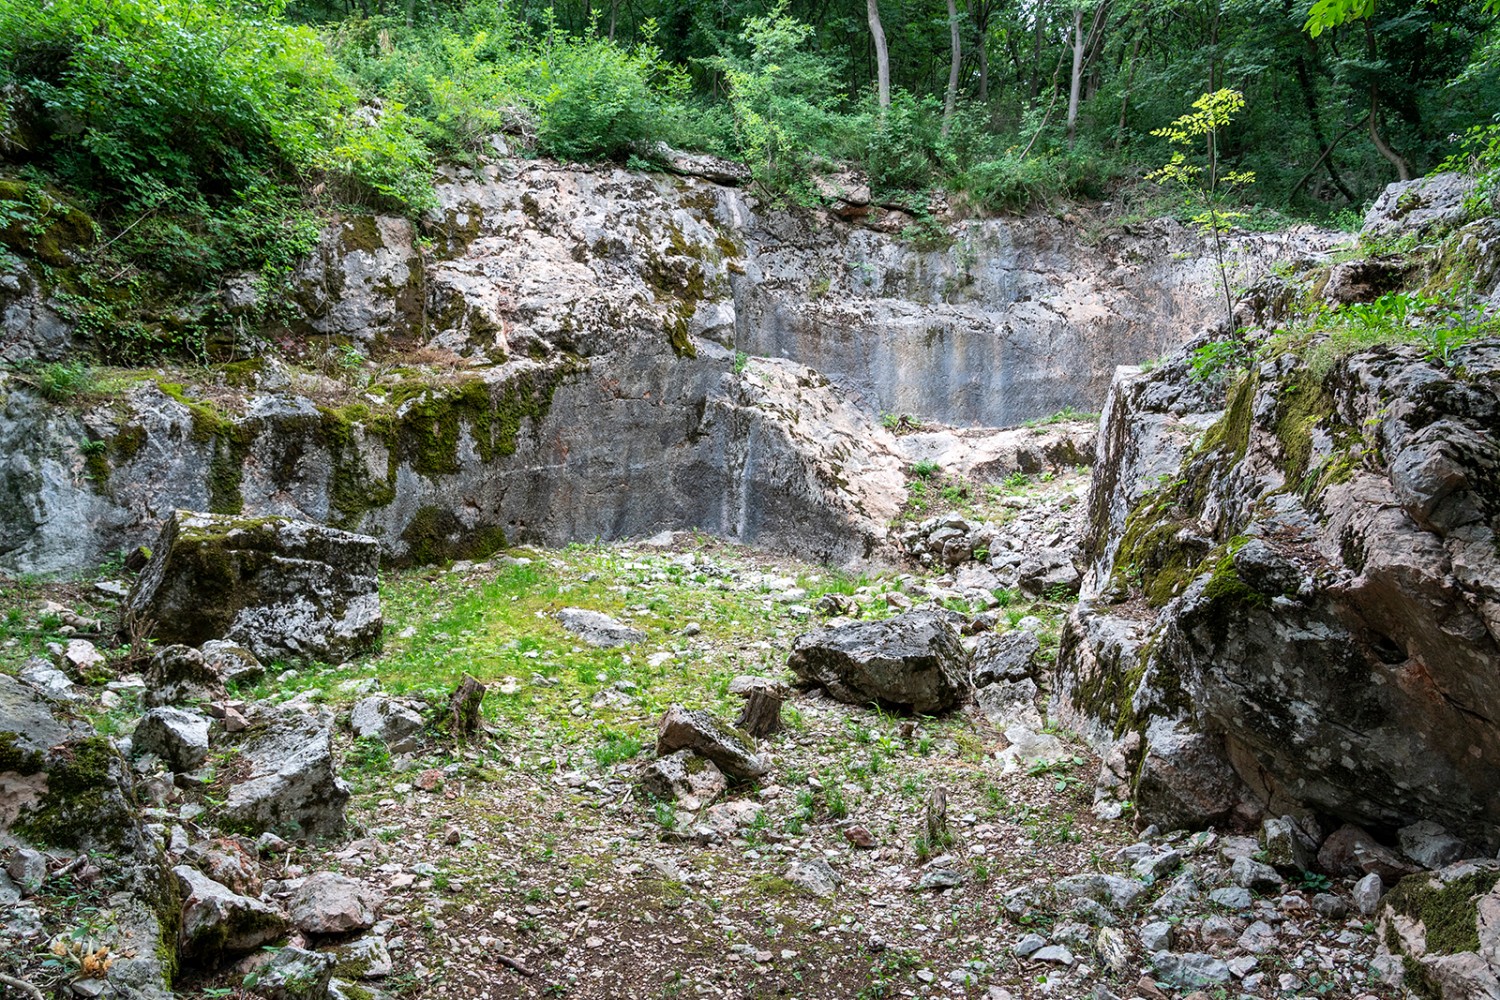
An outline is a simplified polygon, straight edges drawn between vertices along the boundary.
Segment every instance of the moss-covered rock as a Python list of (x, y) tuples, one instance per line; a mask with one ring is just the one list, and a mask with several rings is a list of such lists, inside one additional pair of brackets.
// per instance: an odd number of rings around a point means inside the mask
[(128, 599), (134, 613), (155, 622), (159, 641), (196, 646), (213, 639), (231, 639), (265, 660), (291, 657), (339, 660), (374, 649), (379, 645), (382, 626), (377, 588), (379, 545), (373, 538), (286, 518), (248, 518), (177, 511), (165, 524), (151, 560)]

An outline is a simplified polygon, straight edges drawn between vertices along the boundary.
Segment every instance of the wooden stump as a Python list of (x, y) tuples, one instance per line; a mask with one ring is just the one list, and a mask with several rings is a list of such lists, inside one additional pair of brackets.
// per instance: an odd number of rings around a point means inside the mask
[(746, 700), (735, 725), (755, 738), (762, 738), (781, 731), (780, 709), (788, 691), (784, 684), (767, 678), (741, 676), (731, 681), (730, 692), (741, 696)]
[(478, 731), (481, 725), (480, 707), (486, 692), (486, 687), (471, 676), (466, 674), (461, 683), (451, 696), (448, 708), (450, 734), (456, 737), (467, 737)]
[(953, 838), (949, 828), (947, 810), (947, 797), (945, 789), (940, 787), (933, 790), (928, 799), (925, 812), (926, 840), (929, 848), (934, 854), (945, 849), (953, 843)]

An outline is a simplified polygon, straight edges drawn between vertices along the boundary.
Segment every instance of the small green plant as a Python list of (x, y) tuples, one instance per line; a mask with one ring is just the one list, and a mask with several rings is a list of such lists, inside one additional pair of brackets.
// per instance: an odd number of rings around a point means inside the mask
[(922, 480), (929, 480), (936, 476), (941, 470), (941, 466), (937, 462), (924, 459), (912, 463), (910, 467), (911, 474)]
[(606, 769), (618, 763), (634, 758), (643, 748), (643, 742), (636, 736), (607, 728), (602, 734), (601, 741), (592, 749), (592, 755), (600, 768)]
[(733, 363), (733, 371), (735, 375), (742, 374), (748, 366), (749, 358), (745, 352), (741, 351), (736, 351)]
[[(1186, 192), (1194, 212), (1190, 221), (1213, 240), (1214, 254), (1224, 296), (1228, 321), (1232, 326), (1235, 304), (1230, 285), (1223, 237), (1245, 213), (1226, 209), (1229, 190), (1255, 183), (1253, 172), (1221, 169), (1220, 135), (1231, 123), (1235, 114), (1245, 108), (1244, 94), (1229, 88), (1201, 95), (1193, 104), (1194, 111), (1151, 133), (1167, 139), (1174, 149), (1168, 162), (1147, 176), (1149, 180), (1176, 185)], [(1206, 151), (1205, 163), (1191, 162), (1188, 157), (1202, 147)]]
[(1217, 386), (1223, 384), (1227, 379), (1245, 368), (1250, 360), (1250, 352), (1240, 339), (1212, 341), (1195, 349), (1189, 357), (1189, 376), (1193, 381)]

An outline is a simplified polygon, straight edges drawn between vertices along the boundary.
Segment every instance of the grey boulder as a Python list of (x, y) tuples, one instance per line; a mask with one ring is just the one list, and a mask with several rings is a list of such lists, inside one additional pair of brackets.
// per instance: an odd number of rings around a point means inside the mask
[(692, 750), (682, 749), (641, 766), (638, 776), (638, 788), (642, 794), (657, 801), (674, 802), (686, 809), (696, 810), (711, 804), (727, 790), (727, 782), (723, 774), (711, 760), (697, 755)]
[(804, 682), (821, 687), (838, 700), (854, 704), (876, 703), (928, 714), (954, 707), (968, 696), (970, 658), (953, 626), (937, 611), (919, 610), (881, 621), (857, 622), (804, 635), (795, 641), (788, 665)]
[(684, 749), (690, 750), (714, 763), (724, 775), (734, 780), (753, 781), (763, 777), (770, 772), (770, 762), (757, 752), (753, 739), (704, 710), (690, 711), (679, 705), (672, 705), (663, 717), (659, 726), (656, 751), (660, 758)]
[(256, 831), (275, 829), (295, 830), (308, 837), (341, 833), (349, 791), (336, 772), (332, 746), (332, 719), (325, 714), (309, 715), (292, 708), (273, 709), (263, 727), (252, 728), (240, 746), (239, 760), (246, 774), (229, 786), (223, 818)]
[(198, 714), (167, 706), (160, 706), (149, 710), (142, 718), (133, 735), (132, 749), (135, 754), (154, 753), (175, 773), (191, 772), (198, 769), (206, 761), (209, 750), (209, 725), (207, 719)]
[(237, 894), (193, 868), (184, 864), (173, 869), (184, 900), (179, 940), (182, 954), (201, 960), (216, 960), (228, 954), (248, 952), (280, 937), (287, 929), (287, 918), (277, 909), (257, 899)]
[(358, 880), (335, 873), (323, 872), (309, 877), (293, 891), (289, 905), (292, 920), (299, 929), (309, 934), (322, 935), (344, 934), (369, 928), (375, 923), (382, 900), (379, 894)]
[(173, 644), (159, 649), (154, 653), (148, 665), (144, 678), (146, 686), (143, 696), (144, 703), (149, 706), (176, 705), (219, 700), (225, 696), (223, 680), (217, 670), (207, 662), (203, 653), (187, 645)]
[(127, 600), (129, 610), (155, 622), (158, 640), (196, 646), (211, 640), (227, 639), (249, 649), (258, 659), (313, 659), (335, 662), (375, 649), (383, 631), (376, 580), (381, 549), (374, 538), (285, 517), (256, 518), (178, 511), (166, 521), (149, 562)]
[(412, 703), (382, 695), (372, 695), (357, 702), (351, 712), (350, 725), (356, 737), (380, 740), (396, 753), (415, 749), (418, 735), (423, 728), (424, 720), (419, 710)]
[(612, 648), (635, 644), (645, 640), (646, 633), (626, 625), (600, 612), (577, 608), (565, 608), (557, 612), (556, 618), (563, 627), (587, 644), (599, 648)]

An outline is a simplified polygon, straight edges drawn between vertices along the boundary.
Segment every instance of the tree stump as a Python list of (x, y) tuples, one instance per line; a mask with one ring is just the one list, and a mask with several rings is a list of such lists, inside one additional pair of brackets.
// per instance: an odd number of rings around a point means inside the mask
[(954, 841), (949, 827), (947, 812), (947, 797), (945, 789), (938, 787), (931, 792), (927, 801), (925, 813), (926, 841), (930, 850), (936, 853), (949, 847)]
[(485, 686), (469, 675), (465, 674), (463, 680), (451, 696), (448, 708), (450, 734), (455, 737), (468, 737), (479, 730), (481, 724), (480, 707), (487, 690)]
[(729, 691), (746, 699), (735, 725), (753, 737), (762, 738), (780, 731), (782, 727), (780, 717), (781, 706), (788, 692), (786, 686), (772, 679), (742, 675), (732, 680)]

